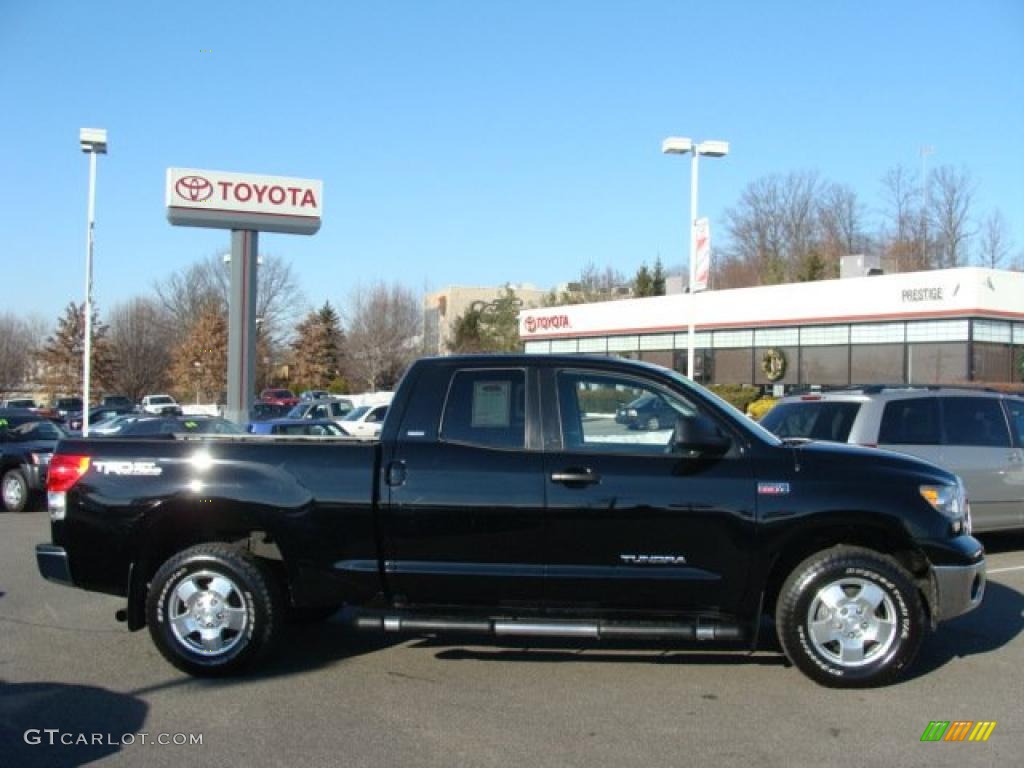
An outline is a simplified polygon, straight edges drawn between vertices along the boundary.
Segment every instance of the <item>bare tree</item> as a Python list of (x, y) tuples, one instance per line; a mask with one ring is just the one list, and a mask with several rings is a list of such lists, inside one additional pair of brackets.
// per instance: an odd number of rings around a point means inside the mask
[(410, 290), (396, 283), (389, 285), (378, 281), (368, 288), (357, 288), (350, 297), (348, 311), (344, 313), (347, 322), (346, 367), (346, 377), (358, 387), (363, 386), (372, 391), (392, 388), (415, 357), (419, 346), (421, 320), (420, 303)]
[[(225, 261), (223, 254), (217, 254), (193, 264), (183, 272), (176, 273), (156, 285), (156, 293), (174, 328), (178, 330), (189, 327), (202, 311), (207, 311), (212, 300), (226, 310), (228, 304), (230, 287), (230, 263)], [(291, 265), (278, 256), (263, 254), (257, 273), (257, 305), (256, 312), (261, 324), (261, 332), (272, 345), (281, 344), (303, 312), (305, 300)]]
[(931, 194), (929, 217), (935, 229), (935, 267), (942, 268), (965, 266), (968, 262), (968, 242), (973, 233), (970, 226), (970, 208), (975, 189), (969, 173), (965, 170), (957, 171), (948, 165), (937, 168), (931, 178)]
[(179, 335), (169, 329), (164, 310), (156, 300), (148, 298), (136, 298), (116, 306), (111, 312), (109, 318), (109, 338), (113, 362), (110, 384), (112, 390), (136, 400), (167, 388), (172, 349)]
[(23, 319), (9, 312), (2, 312), (0, 316), (0, 394), (26, 388), (31, 383), (34, 359), (45, 336), (45, 321), (40, 318)]
[(1002, 212), (997, 209), (989, 214), (982, 224), (979, 248), (979, 261), (981, 265), (994, 269), (1002, 267), (1008, 257), (1013, 245), (1009, 236), (1007, 224)]
[(919, 177), (903, 166), (897, 166), (887, 171), (882, 181), (885, 204), (885, 226), (882, 235), (883, 250), (899, 271), (914, 271), (932, 268), (932, 255), (928, 246), (928, 222)]

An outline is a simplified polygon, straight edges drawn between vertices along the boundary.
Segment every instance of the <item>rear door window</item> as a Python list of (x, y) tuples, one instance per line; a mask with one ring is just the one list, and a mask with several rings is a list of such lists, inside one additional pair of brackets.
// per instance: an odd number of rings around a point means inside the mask
[(862, 404), (854, 402), (810, 401), (783, 403), (775, 406), (763, 417), (761, 425), (781, 438), (807, 438), (817, 440), (840, 442), (847, 442), (854, 422)]
[(525, 373), (521, 370), (458, 371), (453, 378), (446, 401), (440, 440), (495, 448), (520, 449), (525, 448), (526, 414)]
[(1014, 438), (1018, 447), (1024, 447), (1024, 400), (1009, 398), (1004, 401), (1006, 406), (1009, 419)]
[(909, 445), (938, 445), (941, 441), (938, 401), (933, 397), (899, 399), (885, 404), (881, 421), (878, 444)]
[(997, 398), (993, 397), (945, 397), (942, 402), (946, 444), (966, 446), (1007, 447), (1011, 445), (1010, 437), (1003, 411)]

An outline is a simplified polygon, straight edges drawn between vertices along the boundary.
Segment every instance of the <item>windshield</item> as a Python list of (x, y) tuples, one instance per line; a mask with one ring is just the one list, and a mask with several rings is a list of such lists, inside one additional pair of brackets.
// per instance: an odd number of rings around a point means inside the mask
[(853, 423), (860, 408), (860, 403), (852, 402), (820, 401), (799, 402), (781, 403), (772, 408), (762, 419), (761, 424), (767, 429), (782, 438), (804, 438), (847, 443)]
[(362, 406), (355, 408), (344, 415), (341, 419), (341, 421), (356, 421), (371, 409), (367, 406)]
[(148, 402), (152, 405), (157, 405), (174, 404), (174, 400), (169, 396), (151, 396)]

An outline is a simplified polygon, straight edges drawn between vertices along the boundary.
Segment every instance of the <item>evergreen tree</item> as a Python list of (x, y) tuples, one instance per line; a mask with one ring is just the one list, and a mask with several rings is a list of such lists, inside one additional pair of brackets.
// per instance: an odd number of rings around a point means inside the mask
[(636, 297), (645, 297), (654, 295), (653, 290), (653, 283), (651, 274), (645, 262), (638, 270), (633, 281), (633, 295)]
[(339, 316), (329, 302), (325, 302), (324, 306), (317, 310), (313, 310), (296, 326), (295, 340), (292, 344), (295, 370), (292, 378), (306, 388), (326, 389), (340, 377), (342, 350), (344, 339)]
[(195, 398), (200, 402), (217, 402), (227, 387), (227, 357), (228, 335), (227, 321), (219, 302), (209, 302), (201, 310), (182, 341), (172, 351), (171, 379), (174, 391), (183, 402)]
[[(47, 338), (38, 356), (45, 367), (44, 381), (47, 391), (52, 399), (55, 395), (81, 392), (83, 380), (84, 328), (84, 305), (70, 302), (59, 319), (54, 333)], [(108, 326), (99, 320), (98, 312), (94, 308), (92, 318), (90, 376), (90, 396), (99, 396), (110, 379), (112, 371), (112, 357), (108, 335)]]
[(657, 296), (662, 296), (666, 294), (666, 276), (661, 258), (658, 256), (655, 263), (652, 275), (652, 295)]
[(449, 342), (449, 350), (458, 353), (489, 352), (521, 352), (522, 346), (519, 336), (518, 314), (524, 304), (511, 287), (505, 286), (493, 302), (474, 302), (468, 310), (455, 321), (453, 340)]

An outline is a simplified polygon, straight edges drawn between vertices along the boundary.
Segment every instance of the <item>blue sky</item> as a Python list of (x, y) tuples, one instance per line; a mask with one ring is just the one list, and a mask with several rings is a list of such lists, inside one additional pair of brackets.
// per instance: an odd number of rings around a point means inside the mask
[(588, 261), (629, 273), (660, 254), (667, 265), (681, 265), (686, 255), (689, 161), (660, 154), (660, 141), (669, 134), (731, 141), (730, 156), (701, 163), (700, 207), (718, 238), (723, 214), (748, 183), (768, 173), (807, 169), (854, 187), (873, 216), (881, 206), (880, 177), (895, 164), (919, 169), (921, 145), (935, 147), (929, 163), (968, 168), (977, 184), (974, 213), (1003, 210), (1018, 252), (1024, 243), (1024, 4), (1018, 0), (964, 2), (737, 2), (522, 0), (328, 2), (59, 2), (0, 0), (0, 256), (6, 287), (2, 309), (52, 318), (83, 293), (88, 163), (76, 144), (80, 126), (107, 128), (111, 153), (99, 160), (95, 294), (102, 310), (152, 288), (153, 281), (228, 246), (228, 232), (170, 226), (164, 217), (164, 169), (179, 166), (324, 179), (324, 225), (315, 237), (263, 235), (261, 249), (292, 261), (311, 305), (328, 299), (342, 306), (354, 285), (397, 278), (417, 291), (446, 285), (528, 282), (544, 287), (573, 279)]

